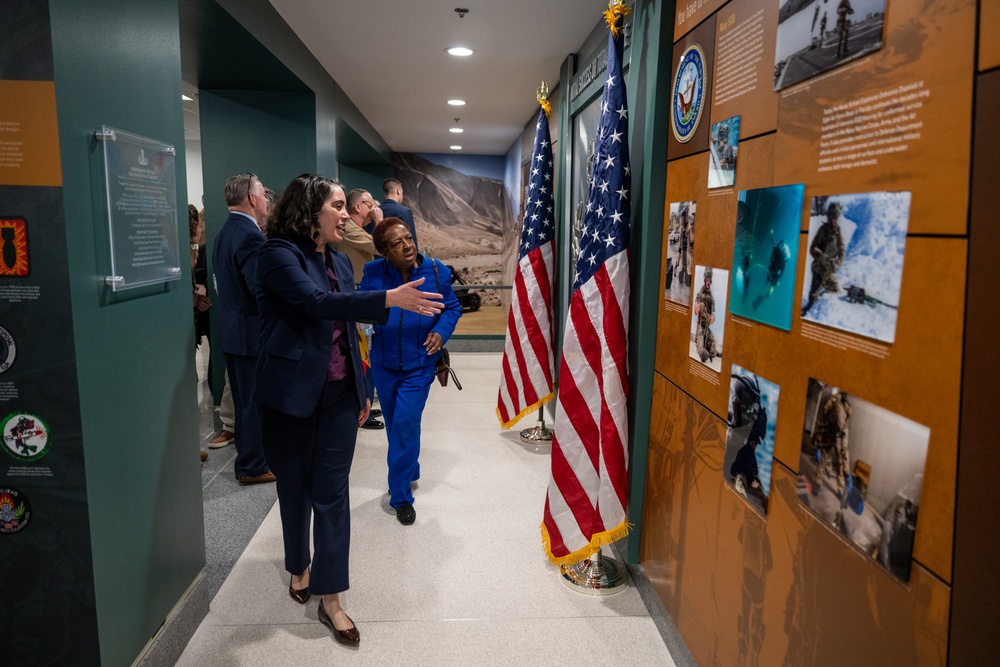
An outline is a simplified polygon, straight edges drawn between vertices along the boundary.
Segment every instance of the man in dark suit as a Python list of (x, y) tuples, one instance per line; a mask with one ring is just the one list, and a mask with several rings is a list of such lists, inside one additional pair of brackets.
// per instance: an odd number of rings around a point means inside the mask
[(401, 182), (394, 178), (388, 178), (383, 183), (384, 198), (379, 206), (384, 218), (395, 217), (402, 219), (409, 227), (415, 248), (420, 251), (412, 212), (410, 208), (402, 205), (403, 191)]
[(266, 224), (267, 204), (263, 185), (255, 175), (248, 173), (228, 178), (224, 192), (230, 213), (214, 242), (213, 253), (213, 267), (218, 295), (219, 332), (215, 335), (224, 354), (235, 410), (235, 427), (239, 436), (235, 442), (237, 454), (234, 464), (235, 478), (243, 485), (273, 482), (275, 478), (268, 468), (263, 451), (254, 395), (256, 366), (260, 348), (261, 320), (254, 290), (257, 252), (266, 239), (261, 228)]

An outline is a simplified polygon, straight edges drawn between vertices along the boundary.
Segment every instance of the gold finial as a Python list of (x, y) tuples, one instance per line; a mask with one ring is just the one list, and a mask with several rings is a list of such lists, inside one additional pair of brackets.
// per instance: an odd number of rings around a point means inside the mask
[(629, 7), (625, 4), (624, 0), (610, 0), (607, 10), (603, 12), (606, 21), (612, 33), (613, 37), (617, 38), (622, 29), (624, 23), (624, 19), (631, 11)]
[(547, 117), (551, 114), (551, 104), (549, 101), (549, 88), (543, 79), (536, 91), (536, 98), (540, 105), (544, 110)]

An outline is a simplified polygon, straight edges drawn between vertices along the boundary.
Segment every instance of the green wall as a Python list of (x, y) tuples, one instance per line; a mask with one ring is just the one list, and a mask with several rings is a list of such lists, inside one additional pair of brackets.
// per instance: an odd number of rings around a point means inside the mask
[(198, 454), (198, 421), (189, 264), (182, 260), (182, 280), (113, 295), (102, 280), (110, 272), (107, 223), (102, 192), (103, 165), (93, 133), (104, 124), (173, 144), (177, 148), (176, 169), (179, 247), (187, 244), (181, 78), (177, 0), (50, 0), (50, 9), (72, 302), (87, 483), (102, 665), (129, 665), (202, 570), (205, 556), (201, 487)]
[[(311, 93), (260, 91), (201, 90), (199, 94), (199, 108), (201, 120), (202, 156), (207, 241), (209, 249), (229, 213), (224, 198), (224, 184), (231, 175), (247, 172), (256, 173), (264, 185), (280, 194), (295, 176), (317, 171), (315, 99)], [(217, 399), (221, 398), (225, 361), (220, 348), (212, 347), (213, 390)], [(210, 292), (213, 299), (219, 298), (210, 279)], [(218, 319), (213, 308), (212, 327), (218, 327)], [(208, 258), (208, 269), (212, 272), (211, 253)]]

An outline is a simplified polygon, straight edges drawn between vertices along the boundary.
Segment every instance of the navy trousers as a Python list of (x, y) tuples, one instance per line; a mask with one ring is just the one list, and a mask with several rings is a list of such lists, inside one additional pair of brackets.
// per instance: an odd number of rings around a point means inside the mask
[[(299, 419), (261, 405), (261, 419), (265, 451), (271, 471), (275, 474), (285, 553), (285, 569), (292, 574), (301, 574), (312, 563), (309, 589), (315, 595), (339, 593), (349, 588), (350, 508), (349, 477), (354, 455), (358, 425), (359, 409), (353, 376), (327, 383), (314, 414)], [(310, 558), (309, 535), (311, 521), (313, 525), (313, 556)]]
[(235, 420), (235, 432), (239, 434), (235, 443), (237, 454), (234, 464), (235, 477), (250, 477), (263, 474), (269, 470), (263, 451), (257, 405), (254, 398), (257, 356), (232, 355), (227, 353), (225, 359), (234, 404)]
[(420, 477), (419, 461), (422, 414), (434, 375), (434, 364), (429, 364), (421, 368), (399, 372), (387, 370), (377, 365), (372, 366), (388, 438), (388, 482), (390, 494), (390, 506), (395, 508), (402, 504), (413, 503), (411, 483)]

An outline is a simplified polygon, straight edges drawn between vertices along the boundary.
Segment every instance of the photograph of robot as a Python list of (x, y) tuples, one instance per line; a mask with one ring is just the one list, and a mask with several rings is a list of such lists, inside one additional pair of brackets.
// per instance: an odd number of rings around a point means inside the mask
[(892, 344), (895, 338), (910, 202), (910, 192), (874, 192), (861, 194), (814, 197), (812, 201), (802, 297), (801, 318)]
[(778, 386), (733, 363), (731, 375), (726, 445), (723, 468), (726, 482), (748, 501), (751, 506), (762, 515), (766, 515), (770, 487), (779, 391)]
[(873, 559), (899, 580), (908, 582), (930, 432), (926, 427), (818, 380), (809, 378), (797, 493), (802, 504), (869, 558)]
[(670, 203), (669, 208), (669, 220), (666, 232), (668, 246), (665, 270), (665, 299), (686, 305), (690, 305), (692, 280), (692, 264), (696, 210), (696, 201)]
[(692, 310), (691, 333), (689, 355), (716, 372), (721, 372), (721, 360), (723, 345), (728, 279), (728, 271), (722, 269), (698, 265), (695, 270), (696, 293)]
[(783, 0), (779, 10), (774, 75), (774, 90), (780, 90), (878, 50), (882, 47), (886, 5), (886, 0)]
[(708, 188), (731, 187), (735, 182), (735, 174), (738, 152), (740, 116), (736, 116), (715, 124), (711, 126), (710, 161), (708, 181)]
[(790, 331), (791, 326), (804, 190), (802, 183), (754, 190), (740, 191), (738, 197), (730, 307), (732, 314)]

